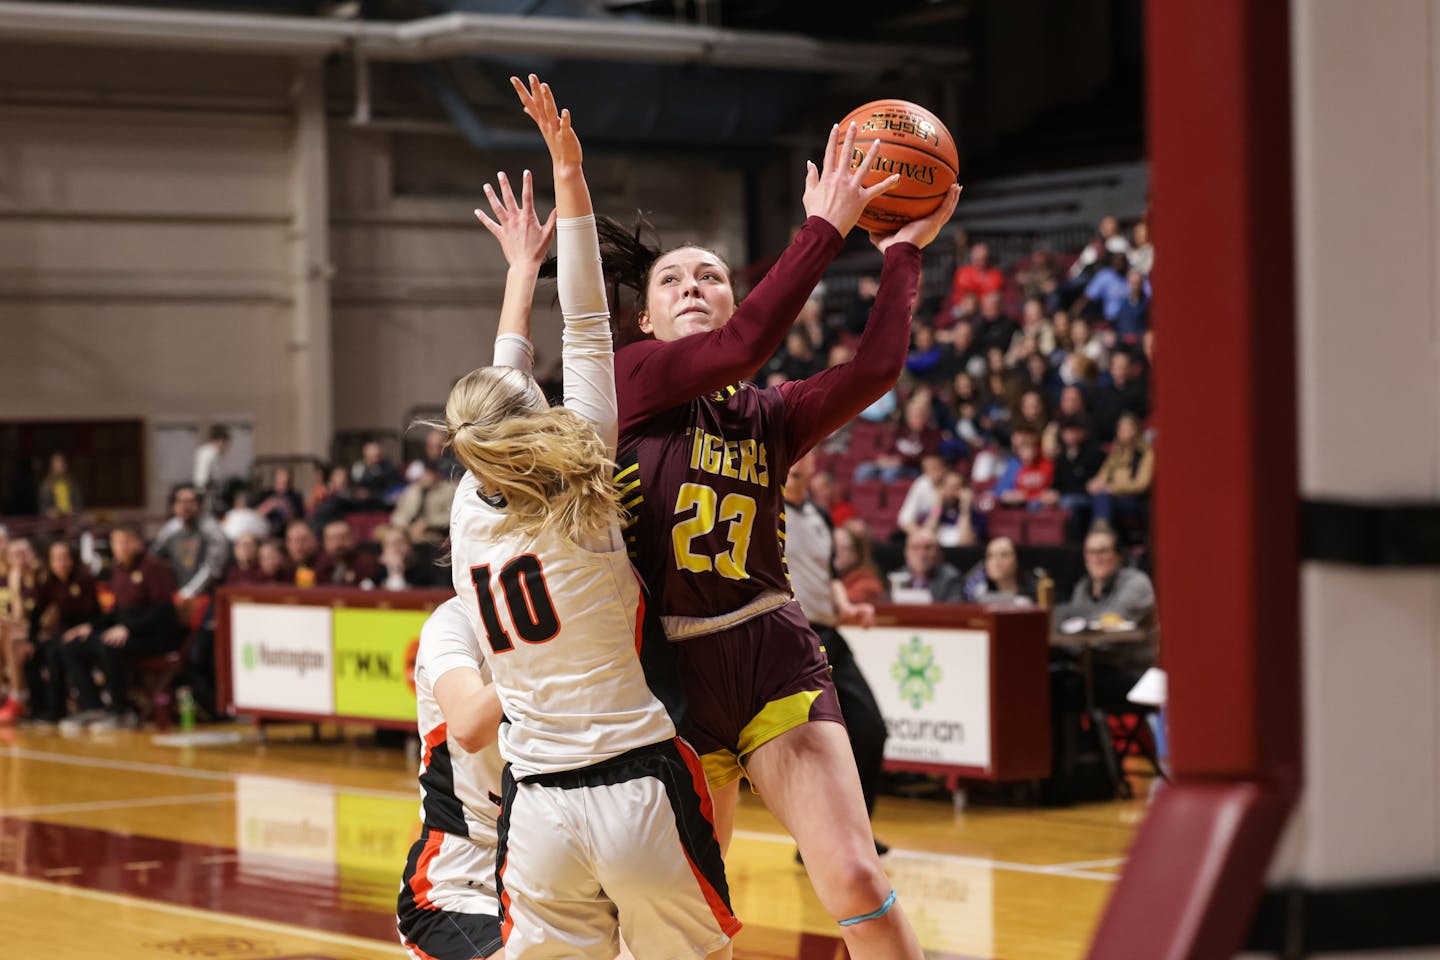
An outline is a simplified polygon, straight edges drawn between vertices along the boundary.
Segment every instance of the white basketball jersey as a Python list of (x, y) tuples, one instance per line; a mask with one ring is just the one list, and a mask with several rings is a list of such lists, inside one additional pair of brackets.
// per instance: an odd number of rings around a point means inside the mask
[(496, 845), (496, 818), (499, 812), (500, 783), (503, 764), (496, 744), (472, 754), (446, 738), (446, 721), (434, 696), (434, 682), (452, 669), (479, 669), (483, 680), (490, 683), (490, 672), (463, 604), (458, 597), (450, 599), (435, 609), (422, 627), (415, 667), (418, 727), (422, 742), (420, 776), (422, 821), (431, 827), (492, 846)]
[(473, 475), (466, 473), (454, 499), (451, 524), (454, 585), (491, 670), (507, 722), (502, 724), (499, 747), (516, 777), (581, 768), (677, 735), (667, 710), (648, 685), (640, 657), (645, 599), (616, 526), (609, 550), (591, 551), (551, 533), (535, 539), (496, 535), (504, 510), (484, 500)]

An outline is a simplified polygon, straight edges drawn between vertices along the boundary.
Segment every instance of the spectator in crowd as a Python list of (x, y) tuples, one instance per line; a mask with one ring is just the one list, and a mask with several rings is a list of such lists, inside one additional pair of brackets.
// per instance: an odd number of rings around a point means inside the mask
[(957, 269), (952, 279), (951, 301), (958, 304), (968, 293), (982, 299), (988, 295), (1000, 293), (1004, 285), (1004, 278), (1002, 273), (990, 263), (990, 254), (988, 246), (984, 243), (976, 243), (971, 247), (969, 261)]
[(1085, 284), (1104, 263), (1108, 254), (1128, 252), (1128, 243), (1120, 232), (1118, 222), (1114, 216), (1106, 215), (1099, 223), (1097, 233), (1083, 249), (1069, 270), (1068, 277), (1071, 289), (1083, 289)]
[(970, 449), (975, 450), (985, 446), (988, 441), (988, 435), (982, 427), (982, 410), (986, 404), (986, 398), (978, 380), (970, 372), (962, 370), (952, 380), (951, 401), (955, 411), (955, 421), (954, 432)]
[(1128, 255), (1129, 265), (1132, 270), (1138, 271), (1147, 279), (1153, 269), (1154, 259), (1154, 251), (1148, 233), (1148, 226), (1145, 221), (1140, 221), (1134, 226), (1132, 235), (1133, 239)]
[(949, 548), (973, 545), (977, 540), (972, 518), (973, 494), (960, 473), (951, 470), (945, 472), (940, 481), (937, 499), (922, 521), (923, 527), (934, 532), (941, 547)]
[(1118, 351), (1110, 357), (1109, 374), (1095, 392), (1093, 407), (1093, 421), (1098, 442), (1107, 443), (1114, 438), (1118, 422), (1121, 416), (1127, 413), (1141, 419), (1148, 414), (1148, 400), (1146, 385), (1136, 374), (1131, 356), (1123, 351)]
[(860, 464), (856, 469), (855, 478), (857, 482), (878, 479), (888, 482), (919, 475), (921, 462), (925, 454), (938, 452), (944, 437), (933, 421), (932, 395), (928, 389), (922, 388), (914, 393), (906, 403), (904, 420), (895, 433), (891, 448), (872, 461)]
[(270, 522), (256, 509), (250, 507), (250, 493), (245, 488), (235, 490), (232, 499), (231, 506), (220, 523), (221, 531), (232, 544), (243, 536), (250, 536), (258, 540), (267, 537), (270, 532)]
[(296, 586), (307, 587), (315, 586), (317, 581), (316, 572), (321, 563), (321, 559), (318, 540), (313, 530), (304, 520), (292, 520), (286, 530), (285, 539), (285, 566), (294, 573)]
[[(1156, 602), (1153, 584), (1143, 571), (1122, 567), (1116, 534), (1104, 524), (1097, 524), (1086, 537), (1084, 547), (1085, 574), (1075, 586), (1070, 602), (1057, 608), (1054, 620), (1062, 625), (1069, 619), (1082, 619), (1089, 625), (1118, 625), (1128, 622), (1147, 630), (1154, 626)], [(1096, 704), (1102, 709), (1124, 709), (1127, 705), (1126, 696), (1147, 668), (1154, 665), (1157, 644), (1152, 630), (1149, 641), (1098, 647), (1092, 654), (1092, 669)], [(1073, 693), (1067, 698), (1072, 701), (1078, 698)]]
[(434, 586), (433, 567), (414, 550), (409, 536), (404, 527), (393, 526), (385, 529), (381, 536), (380, 568), (384, 573), (378, 585), (387, 590), (396, 590)]
[(938, 341), (932, 328), (926, 324), (916, 324), (912, 331), (912, 346), (905, 364), (905, 372), (917, 382), (933, 385), (947, 381), (954, 373), (954, 353), (949, 345)]
[[(807, 494), (814, 470), (814, 455), (806, 454), (793, 463), (783, 486), (787, 518), (784, 554), (796, 601), (818, 637), (829, 662), (839, 704), (850, 741), (868, 815), (873, 813), (882, 771), (886, 727), (884, 718), (844, 636), (836, 628), (843, 623), (871, 627), (874, 616), (874, 605), (851, 603), (835, 568), (833, 535), (830, 518), (808, 500)], [(889, 848), (876, 840), (876, 851), (884, 855)]]
[(844, 313), (843, 332), (851, 337), (857, 338), (861, 336), (865, 328), (879, 288), (878, 278), (872, 276), (862, 276), (858, 282), (855, 296), (848, 304)]
[(410, 462), (405, 473), (405, 482), (414, 483), (420, 476), (427, 464), (433, 465), (437, 471), (441, 480), (458, 482), (460, 471), (458, 463), (445, 445), (445, 432), (431, 428), (426, 434), (424, 444), (424, 455)]
[(398, 499), (391, 515), (391, 526), (406, 530), (410, 541), (423, 541), (438, 544), (448, 536), (450, 513), (457, 485), (443, 478), (436, 464), (426, 464), (417, 479), (406, 487)]
[[(266, 584), (294, 584), (294, 573), (287, 564), (285, 552), (280, 543), (274, 540), (265, 540), (259, 544), (258, 553), (259, 578), (258, 582)], [(313, 533), (301, 521), (300, 525), (313, 537)]]
[(883, 582), (872, 558), (869, 538), (858, 534), (848, 526), (840, 525), (834, 529), (835, 566), (848, 600), (853, 604), (883, 602), (885, 598)]
[(343, 519), (356, 509), (359, 505), (350, 485), (350, 473), (340, 466), (335, 466), (329, 471), (323, 491), (311, 510), (311, 522), (315, 529), (321, 530), (329, 523), (335, 520)]
[(269, 536), (283, 536), (286, 528), (291, 520), (304, 518), (305, 512), (305, 505), (302, 497), (294, 487), (293, 476), (289, 468), (277, 467), (274, 472), (270, 489), (261, 495), (256, 511), (264, 516), (270, 527)]
[(1023, 304), (1020, 328), (1021, 335), (1033, 337), (1036, 348), (1042, 355), (1048, 358), (1056, 350), (1056, 335), (1053, 323), (1046, 318), (1043, 301), (1036, 298), (1028, 298)]
[(1071, 325), (1069, 312), (1062, 309), (1056, 311), (1052, 314), (1050, 322), (1054, 333), (1055, 348), (1048, 358), (1053, 365), (1057, 365), (1073, 348)]
[(181, 483), (171, 494), (172, 517), (161, 527), (154, 545), (154, 554), (170, 564), (175, 581), (179, 584), (178, 600), (191, 601), (209, 592), (211, 588), (222, 580), (229, 557), (228, 542), (219, 524), (209, 516), (201, 514), (201, 501), (197, 487)]
[(1102, 359), (1108, 360), (1108, 354), (1102, 342), (1092, 335), (1088, 322), (1082, 317), (1076, 317), (1070, 323), (1070, 334), (1071, 348), (1055, 369), (1062, 384), (1067, 385), (1075, 384), (1088, 388), (1093, 381)]
[(259, 562), (260, 544), (261, 540), (253, 534), (247, 533), (236, 539), (233, 543), (231, 561), (226, 569), (223, 582), (227, 585), (243, 585), (270, 582), (266, 580)]
[(353, 465), (350, 478), (353, 495), (357, 500), (374, 504), (389, 504), (392, 493), (403, 483), (400, 473), (384, 455), (382, 445), (376, 441), (368, 441), (362, 447), (362, 458)]
[(1127, 295), (1118, 308), (1112, 320), (1115, 335), (1118, 341), (1127, 345), (1138, 345), (1149, 325), (1150, 297), (1147, 281), (1142, 273), (1137, 269), (1132, 268), (1127, 275)]
[(986, 399), (980, 411), (980, 427), (985, 434), (1003, 444), (1008, 443), (1013, 429), (1010, 419), (1010, 413), (1023, 389), (1023, 379), (1009, 372), (995, 371), (986, 376)]
[(1087, 284), (1084, 291), (1084, 299), (1087, 304), (1094, 304), (1098, 312), (1098, 318), (1113, 323), (1116, 315), (1129, 293), (1126, 277), (1129, 268), (1125, 251), (1121, 249), (1110, 252), (1104, 264), (1094, 275)]
[(39, 488), (39, 498), (41, 515), (48, 518), (60, 518), (72, 516), (82, 509), (82, 498), (80, 488), (68, 470), (68, 464), (64, 454), (58, 451), (51, 454), (48, 473), (42, 481)]
[(819, 363), (827, 354), (833, 338), (825, 322), (823, 302), (819, 299), (812, 296), (802, 307), (791, 329), (804, 334), (813, 354)]
[(1059, 279), (1059, 271), (1052, 254), (1045, 247), (1037, 247), (1032, 252), (1027, 262), (1016, 271), (1016, 279), (1026, 297), (1038, 299), (1043, 303), (1053, 296), (1057, 290)]
[(1010, 416), (1013, 431), (1023, 430), (1038, 435), (1043, 433), (1050, 420), (1049, 412), (1045, 398), (1041, 390), (1032, 386), (1024, 390)]
[(761, 375), (761, 382), (772, 385), (787, 381), (804, 379), (822, 370), (822, 358), (816, 352), (807, 333), (797, 326), (791, 328), (779, 352), (768, 362)]
[(830, 471), (817, 470), (811, 480), (810, 487), (810, 498), (820, 508), (829, 514), (833, 523), (838, 526), (844, 524), (857, 515), (856, 507), (842, 496), (834, 476)]
[(1085, 393), (1078, 385), (1072, 384), (1061, 388), (1056, 415), (1057, 420), (1064, 420), (1078, 418), (1085, 421), (1088, 430), (1088, 417)]
[(926, 518), (940, 504), (940, 484), (946, 472), (945, 460), (937, 453), (930, 453), (921, 457), (921, 473), (910, 486), (897, 512), (896, 519), (897, 528), (907, 534), (923, 526)]
[(1018, 323), (1002, 313), (1000, 292), (986, 294), (981, 298), (980, 323), (976, 333), (976, 339), (979, 347), (988, 353), (991, 349), (999, 348), (1002, 358), (1009, 348), (1019, 330)]
[(1080, 539), (1079, 532), (1089, 528), (1092, 512), (1089, 485), (1101, 467), (1103, 456), (1099, 449), (1089, 441), (1087, 425), (1084, 419), (1078, 416), (1072, 416), (1060, 421), (1060, 450), (1055, 460), (1054, 479), (1051, 489), (1042, 494), (1041, 502), (1048, 506), (1058, 506), (1070, 512), (1067, 530), (1067, 541), (1076, 542)]
[(1038, 434), (1025, 429), (1017, 429), (1012, 438), (1012, 456), (996, 485), (995, 492), (1002, 503), (1012, 506), (1040, 506), (1044, 494), (1053, 484), (1054, 464), (1040, 453)]
[(1058, 375), (1051, 367), (1045, 356), (1039, 353), (1034, 353), (1027, 358), (1025, 366), (1026, 379), (1031, 386), (1040, 391), (1046, 402), (1049, 403), (1057, 399), (1062, 388)]
[(970, 570), (965, 577), (965, 599), (970, 602), (1020, 605), (1033, 605), (1037, 600), (1037, 579), (1032, 572), (1021, 569), (1016, 544), (1009, 537), (994, 537), (987, 543), (983, 560)]
[[(62, 635), (66, 672), (78, 691), (78, 714), (62, 723), (62, 730), (87, 726), (103, 729), (134, 725), (137, 719), (130, 704), (128, 661), (162, 655), (180, 648), (183, 634), (171, 599), (177, 585), (169, 563), (146, 550), (138, 529), (121, 525), (111, 532), (112, 569), (109, 587), (114, 599), (113, 609), (92, 621), (71, 628)], [(91, 671), (99, 667), (110, 707), (106, 712)]]
[(1120, 417), (1110, 451), (1087, 488), (1092, 497), (1094, 519), (1120, 525), (1129, 520), (1143, 520), (1147, 512), (1149, 492), (1154, 473), (1154, 453), (1142, 436), (1138, 418), (1127, 412)]
[(985, 358), (975, 340), (975, 323), (968, 319), (957, 321), (949, 330), (937, 332), (937, 339), (949, 344), (951, 368), (956, 371), (969, 371), (975, 377), (983, 376), (985, 369)]
[(27, 649), (30, 637), (30, 615), (34, 608), (36, 591), (40, 570), (30, 542), (23, 538), (7, 539), (4, 546), (3, 577), (0, 600), (0, 725), (14, 724), (23, 710), (21, 702), (23, 653)]
[(317, 582), (322, 585), (374, 587), (380, 575), (377, 563), (372, 555), (356, 548), (353, 533), (348, 523), (343, 520), (335, 520), (326, 524), (323, 530), (323, 553), (315, 573)]
[(47, 564), (38, 581), (30, 624), (31, 643), (25, 668), (29, 698), (28, 707), (31, 718), (38, 723), (56, 723), (66, 715), (69, 689), (64, 664), (63, 635), (73, 628), (92, 621), (99, 615), (97, 588), (94, 576), (76, 563), (72, 547), (67, 541), (58, 540), (51, 543), (47, 551)]
[(945, 561), (937, 537), (932, 530), (922, 528), (908, 534), (904, 548), (905, 568), (892, 576), (891, 599), (897, 603), (957, 603), (964, 601), (964, 582), (960, 571)]
[(227, 428), (218, 424), (211, 427), (205, 441), (196, 448), (192, 481), (193, 487), (199, 494), (207, 511), (213, 513), (220, 502), (220, 495), (224, 481), (222, 460), (230, 445), (231, 437)]

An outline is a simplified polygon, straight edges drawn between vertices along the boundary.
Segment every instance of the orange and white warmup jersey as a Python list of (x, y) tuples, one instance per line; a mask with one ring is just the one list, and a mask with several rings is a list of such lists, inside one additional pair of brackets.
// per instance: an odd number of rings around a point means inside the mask
[(493, 847), (495, 843), (502, 761), (495, 744), (472, 754), (447, 739), (445, 718), (434, 695), (434, 682), (452, 669), (478, 670), (486, 684), (492, 678), (460, 598), (451, 598), (435, 609), (422, 628), (415, 668), (418, 727), (422, 743), (420, 773), (421, 819), (427, 826)]
[(463, 602), (490, 668), (506, 719), (500, 731), (500, 752), (517, 777), (579, 769), (676, 736), (676, 729), (666, 706), (649, 684), (641, 655), (647, 643), (666, 644), (658, 635), (647, 641), (644, 595), (616, 525), (606, 549), (592, 549), (549, 533), (535, 539), (495, 536), (504, 513), (482, 496), (473, 475), (466, 475), (458, 488), (452, 513), (453, 576), (458, 598)]

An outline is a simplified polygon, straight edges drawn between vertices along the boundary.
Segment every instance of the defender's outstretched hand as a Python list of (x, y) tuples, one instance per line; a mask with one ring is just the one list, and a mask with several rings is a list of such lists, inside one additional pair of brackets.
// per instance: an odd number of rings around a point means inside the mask
[(477, 218), (499, 242), (510, 266), (538, 266), (544, 260), (554, 234), (557, 214), (554, 210), (542, 225), (535, 212), (531, 171), (525, 170), (523, 176), (521, 200), (517, 202), (505, 173), (499, 173), (500, 195), (487, 183), (483, 188), (495, 217), (494, 221), (479, 208), (474, 211)]

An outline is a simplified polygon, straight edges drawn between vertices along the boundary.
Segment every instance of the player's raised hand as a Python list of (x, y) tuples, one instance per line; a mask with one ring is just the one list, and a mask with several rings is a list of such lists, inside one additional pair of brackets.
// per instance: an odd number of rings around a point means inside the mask
[(488, 182), (483, 189), (495, 216), (493, 220), (480, 209), (474, 211), (476, 217), (499, 242), (508, 263), (513, 267), (523, 266), (537, 269), (546, 256), (556, 226), (556, 211), (552, 211), (543, 224), (535, 213), (532, 176), (528, 169), (523, 174), (521, 199), (517, 201), (507, 176), (502, 171), (497, 177), (500, 187), (499, 194)]
[(855, 226), (863, 210), (870, 201), (893, 188), (901, 178), (896, 174), (868, 188), (863, 185), (865, 174), (869, 170), (880, 145), (880, 139), (873, 141), (860, 164), (852, 171), (849, 165), (858, 129), (852, 121), (843, 132), (843, 141), (838, 124), (832, 127), (828, 138), (822, 167), (817, 169), (813, 161), (807, 161), (807, 173), (803, 204), (808, 216), (818, 216), (826, 220), (844, 237)]
[(552, 89), (533, 73), (528, 76), (528, 86), (517, 77), (510, 78), (524, 108), (524, 112), (533, 119), (545, 140), (557, 173), (563, 168), (578, 168), (582, 165), (583, 153), (580, 143), (573, 129), (569, 109), (558, 110)]
[(883, 253), (895, 242), (910, 242), (922, 249), (934, 241), (940, 231), (953, 215), (963, 188), (957, 184), (953, 184), (939, 207), (929, 215), (906, 223), (893, 232), (886, 234), (871, 232), (870, 237), (873, 244)]

